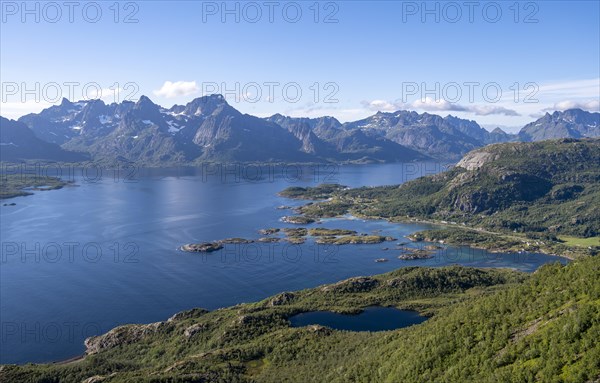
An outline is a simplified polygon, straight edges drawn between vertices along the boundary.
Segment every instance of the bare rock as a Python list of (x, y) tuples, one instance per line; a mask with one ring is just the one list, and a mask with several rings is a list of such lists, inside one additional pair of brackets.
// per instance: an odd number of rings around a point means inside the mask
[(268, 305), (272, 307), (277, 306), (288, 304), (294, 300), (295, 296), (293, 293), (285, 292), (282, 293), (275, 296), (270, 300), (269, 299)]
[(188, 340), (195, 335), (208, 329), (208, 325), (204, 323), (200, 323), (202, 324), (195, 324), (188, 327), (184, 330), (184, 337)]
[(154, 334), (165, 326), (167, 322), (158, 322), (145, 325), (128, 325), (116, 327), (105, 334), (87, 338), (84, 343), (86, 347), (86, 354), (90, 355), (98, 353), (104, 350), (111, 349), (123, 345), (135, 343), (145, 338)]
[(208, 310), (201, 308), (193, 308), (193, 309), (180, 312), (177, 313), (170, 317), (167, 321), (168, 322), (172, 322), (181, 321), (186, 319), (195, 318), (199, 317), (209, 312)]

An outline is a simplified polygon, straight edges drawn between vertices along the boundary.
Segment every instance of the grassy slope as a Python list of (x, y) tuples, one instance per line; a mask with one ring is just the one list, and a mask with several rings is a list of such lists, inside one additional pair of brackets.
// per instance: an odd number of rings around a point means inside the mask
[[(404, 268), (381, 276), (343, 281), (336, 284), (294, 293), (282, 294), (263, 301), (205, 313), (201, 312), (183, 314), (177, 319), (154, 326), (132, 326), (115, 329), (107, 340), (119, 338), (122, 345), (102, 351), (82, 361), (62, 366), (5, 366), (0, 374), (1, 381), (22, 382), (78, 382), (95, 375), (105, 376), (104, 382), (306, 382), (421, 382), (426, 381), (469, 382), (586, 382), (600, 376), (600, 286), (600, 257), (591, 257), (566, 266), (546, 265), (530, 276), (506, 270), (479, 270), (455, 266), (443, 268)], [(300, 311), (323, 309), (350, 312), (371, 304), (393, 305), (405, 308), (416, 308), (434, 316), (422, 324), (394, 331), (376, 333), (336, 331), (319, 327), (290, 328), (286, 318)], [(192, 328), (200, 328), (197, 334), (187, 338), (183, 333)]]
[(585, 247), (594, 246), (600, 246), (600, 237), (581, 238), (577, 237), (564, 236), (560, 236), (559, 239), (563, 241), (567, 244), (573, 246), (581, 246)]
[(461, 303), (445, 310), (425, 326), (417, 327), (403, 336), (398, 336), (380, 349), (384, 356), (372, 357), (370, 361), (361, 361), (355, 369), (358, 376), (365, 371), (377, 371), (382, 380), (399, 381), (462, 381), (495, 382), (584, 382), (600, 377), (600, 346), (597, 341), (600, 337), (600, 284), (597, 279), (600, 272), (600, 259), (593, 257), (565, 267), (554, 265), (546, 266), (534, 274), (528, 282), (475, 301)]

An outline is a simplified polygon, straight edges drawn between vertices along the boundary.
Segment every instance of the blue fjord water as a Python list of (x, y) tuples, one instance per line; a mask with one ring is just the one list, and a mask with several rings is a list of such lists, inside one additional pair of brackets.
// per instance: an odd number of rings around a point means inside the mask
[[(487, 267), (508, 267), (531, 272), (546, 262), (565, 261), (561, 258), (537, 254), (492, 254), (464, 247), (449, 247), (427, 260), (404, 261), (397, 259), (398, 251), (381, 249), (395, 247), (396, 242), (372, 245), (318, 246), (311, 240), (302, 245), (279, 243), (266, 244), (228, 245), (221, 251), (205, 255), (184, 253), (176, 249), (183, 244), (234, 237), (258, 239), (257, 229), (273, 227), (294, 227), (279, 220), (291, 211), (276, 209), (281, 205), (298, 205), (302, 203), (278, 197), (276, 193), (287, 187), (336, 182), (351, 186), (398, 184), (419, 176), (444, 170), (438, 164), (391, 164), (310, 168), (232, 168), (219, 170), (202, 168), (140, 170), (125, 178), (105, 171), (102, 178), (75, 176), (76, 186), (11, 199), (17, 206), (0, 206), (2, 254), (0, 265), (0, 320), (1, 324), (0, 363), (48, 362), (66, 359), (83, 353), (85, 337), (103, 333), (120, 324), (159, 322), (179, 311), (196, 307), (211, 309), (258, 300), (280, 292), (312, 287), (355, 276), (381, 273), (405, 266), (441, 266), (452, 264)], [(326, 220), (317, 227), (348, 228), (367, 233), (377, 232), (406, 242), (405, 235), (431, 227), (425, 224), (391, 224), (384, 221), (364, 221), (350, 218)], [(388, 258), (388, 262), (376, 263), (377, 258)]]

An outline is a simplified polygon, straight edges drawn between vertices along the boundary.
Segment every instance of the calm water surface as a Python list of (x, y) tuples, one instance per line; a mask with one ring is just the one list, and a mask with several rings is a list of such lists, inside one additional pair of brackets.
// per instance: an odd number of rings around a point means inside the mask
[(424, 322), (428, 318), (419, 315), (416, 311), (401, 310), (391, 307), (367, 307), (360, 313), (356, 315), (347, 315), (326, 311), (317, 311), (298, 314), (289, 318), (292, 327), (300, 327), (317, 324), (339, 330), (358, 331), (386, 331), (406, 327)]
[[(354, 276), (376, 274), (409, 265), (438, 266), (457, 263), (470, 266), (503, 267), (532, 271), (544, 263), (562, 259), (538, 254), (491, 254), (467, 248), (447, 248), (429, 260), (400, 261), (395, 250), (383, 251), (383, 247), (395, 247), (395, 243), (370, 245), (320, 246), (309, 240), (303, 245), (269, 244), (227, 245), (223, 250), (205, 256), (180, 252), (176, 248), (185, 243), (215, 240), (230, 237), (259, 238), (258, 228), (294, 226), (279, 222), (289, 211), (275, 208), (281, 205), (298, 205), (302, 203), (278, 197), (276, 193), (289, 186), (314, 185), (325, 182), (337, 182), (351, 186), (395, 184), (444, 169), (434, 164), (392, 164), (314, 168), (305, 168), (300, 177), (296, 168), (269, 168), (261, 170), (263, 178), (255, 182), (257, 169), (219, 171), (203, 169), (148, 170), (137, 172), (128, 182), (107, 172), (96, 182), (77, 176), (77, 186), (11, 199), (17, 206), (0, 206), (2, 254), (0, 266), (0, 317), (1, 326), (0, 363), (46, 362), (66, 359), (84, 352), (83, 339), (107, 331), (116, 325), (164, 320), (176, 312), (195, 307), (212, 309), (261, 299), (279, 292), (308, 288)], [(423, 224), (390, 224), (386, 222), (341, 219), (327, 221), (316, 227), (349, 228), (367, 233), (376, 232), (406, 241), (404, 235), (430, 227)], [(376, 258), (388, 258), (389, 262), (375, 263)]]

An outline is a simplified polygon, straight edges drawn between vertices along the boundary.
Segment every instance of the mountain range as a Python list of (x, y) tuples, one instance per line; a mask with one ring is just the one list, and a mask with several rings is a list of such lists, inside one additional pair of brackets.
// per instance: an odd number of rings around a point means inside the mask
[(575, 138), (596, 137), (600, 136), (600, 113), (591, 113), (585, 112), (579, 109), (572, 109), (562, 112), (555, 112), (551, 114), (547, 113), (539, 119), (526, 125), (518, 134), (521, 141), (537, 141), (550, 139), (567, 138)]
[(185, 105), (175, 105), (168, 109), (155, 104), (145, 95), (136, 102), (129, 101), (107, 104), (100, 100), (72, 102), (67, 99), (36, 114), (28, 114), (14, 121), (1, 118), (0, 133), (3, 161), (17, 161), (31, 159), (43, 159), (55, 161), (114, 160), (126, 160), (152, 165), (191, 164), (203, 161), (270, 162), (400, 162), (437, 159), (455, 161), (470, 150), (490, 144), (511, 141), (534, 141), (555, 138), (575, 138), (600, 136), (600, 113), (592, 113), (577, 109), (549, 114), (527, 125), (516, 135), (506, 133), (499, 128), (489, 132), (474, 121), (450, 116), (442, 117), (427, 113), (420, 114), (413, 111), (379, 112), (365, 119), (343, 124), (333, 117), (305, 118), (288, 117), (278, 114), (263, 118), (241, 113), (227, 103), (223, 96), (215, 94), (194, 99)]
[(362, 131), (370, 136), (383, 137), (404, 146), (412, 148), (435, 158), (452, 159), (457, 159), (470, 150), (491, 143), (508, 141), (512, 138), (500, 129), (490, 133), (475, 122), (451, 116), (443, 117), (427, 113), (419, 114), (413, 111), (399, 111), (391, 113), (380, 112), (365, 119), (345, 124), (346, 129), (352, 131)]

